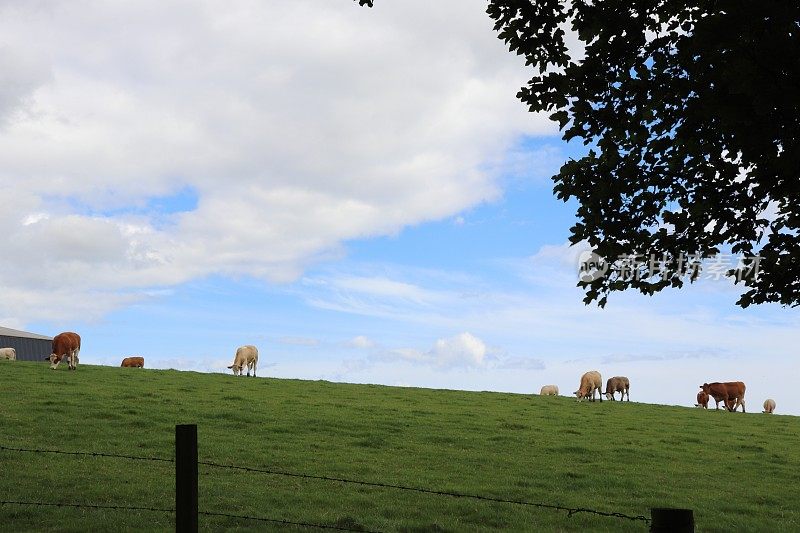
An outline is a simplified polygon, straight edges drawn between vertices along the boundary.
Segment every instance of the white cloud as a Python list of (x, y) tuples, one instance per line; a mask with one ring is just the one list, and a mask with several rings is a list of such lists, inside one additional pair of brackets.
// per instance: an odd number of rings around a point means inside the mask
[(414, 348), (399, 348), (388, 350), (372, 358), (373, 363), (392, 361), (398, 361), (423, 365), (442, 370), (476, 368), (487, 368), (487, 362), (493, 353), (482, 340), (467, 332), (464, 332), (455, 336), (436, 340), (430, 350), (424, 351)]
[(471, 367), (479, 367), (485, 365), (485, 361), (487, 354), (487, 348), (484, 342), (467, 331), (451, 338), (437, 340), (430, 354), (434, 360), (436, 365), (442, 367), (460, 366)]
[[(341, 243), (349, 239), (395, 234), (408, 225), (443, 219), (499, 195), (498, 177), (485, 164), (500, 160), (521, 135), (556, 132), (548, 119), (527, 113), (514, 96), (527, 77), (520, 59), (507, 52), (481, 7), (451, 0), (430, 4), (421, 0), (393, 3), (370, 10), (345, 2), (162, 2), (110, 3), (88, 0), (76, 4), (9, 2), (0, 7), (0, 32), (5, 37), (0, 63), (0, 196), (13, 199), (14, 211), (0, 214), (0, 245), (4, 250), (0, 286), (15, 288), (34, 299), (47, 287), (69, 285), (80, 300), (91, 291), (143, 291), (210, 275), (253, 276), (279, 282), (294, 280), (313, 262), (342, 254)], [(197, 197), (196, 205), (171, 214), (141, 209), (189, 188)], [(37, 310), (20, 305), (11, 320), (39, 318)]]
[(345, 343), (345, 346), (352, 348), (361, 349), (370, 349), (376, 346), (375, 342), (362, 334), (351, 339)]

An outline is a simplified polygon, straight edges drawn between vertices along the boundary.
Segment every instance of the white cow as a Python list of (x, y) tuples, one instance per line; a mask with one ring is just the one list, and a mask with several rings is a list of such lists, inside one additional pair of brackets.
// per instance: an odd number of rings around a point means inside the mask
[(547, 396), (551, 395), (558, 396), (559, 392), (558, 386), (556, 385), (546, 385), (542, 387), (540, 391), (540, 395), (544, 396), (547, 395)]
[(256, 347), (252, 345), (244, 345), (237, 349), (234, 362), (228, 368), (233, 370), (234, 375), (242, 375), (245, 367), (247, 368), (247, 376), (250, 376), (250, 369), (252, 368), (254, 378), (256, 375), (256, 367), (258, 359), (258, 351)]
[(0, 360), (6, 359), (9, 360), (16, 360), (16, 353), (15, 348), (9, 347), (4, 348), (0, 348)]
[(766, 399), (763, 405), (764, 409), (763, 413), (772, 414), (774, 411), (776, 407), (776, 402), (772, 399)]

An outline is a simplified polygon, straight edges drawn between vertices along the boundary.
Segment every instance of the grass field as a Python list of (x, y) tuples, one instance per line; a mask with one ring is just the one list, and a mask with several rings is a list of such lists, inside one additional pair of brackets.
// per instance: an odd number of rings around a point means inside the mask
[[(50, 370), (46, 364), (0, 361), (0, 446), (173, 458), (175, 424), (197, 423), (200, 461), (401, 485), (649, 517), (650, 507), (684, 507), (694, 509), (697, 531), (800, 531), (800, 424), (796, 416), (730, 413), (628, 402), (578, 403), (572, 398), (357, 385), (81, 365), (76, 372)], [(199, 510), (378, 531), (648, 531), (646, 522), (510, 504), (200, 466)], [(0, 450), (0, 500), (174, 508), (174, 463)], [(174, 515), (162, 512), (39, 507), (0, 504), (0, 531), (166, 531), (174, 528)], [(200, 516), (201, 531), (284, 530), (274, 523), (219, 517)]]

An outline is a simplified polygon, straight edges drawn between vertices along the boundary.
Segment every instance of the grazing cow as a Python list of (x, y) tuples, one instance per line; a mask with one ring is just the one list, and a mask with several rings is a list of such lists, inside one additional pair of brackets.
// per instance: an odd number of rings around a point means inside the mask
[(540, 391), (540, 395), (545, 396), (553, 395), (557, 396), (559, 394), (559, 390), (557, 386), (555, 385), (546, 385), (542, 387)]
[(708, 407), (709, 395), (702, 390), (697, 393), (697, 404), (694, 405), (697, 407), (701, 407), (707, 409)]
[(629, 401), (629, 393), (630, 383), (628, 378), (623, 376), (616, 376), (608, 379), (605, 394), (607, 398), (613, 401), (615, 400), (614, 394), (617, 392), (621, 392), (621, 397), (620, 401), (624, 400), (626, 393)]
[(78, 356), (81, 346), (81, 338), (77, 333), (71, 332), (64, 332), (55, 336), (52, 342), (52, 352), (50, 356), (44, 359), (51, 361), (51, 369), (55, 370), (63, 358), (67, 357), (68, 367), (71, 370), (76, 370), (78, 362)]
[(584, 398), (589, 398), (590, 393), (591, 395), (590, 401), (595, 402), (595, 392), (599, 393), (600, 402), (602, 402), (602, 377), (598, 371), (590, 371), (583, 374), (581, 378), (579, 390), (574, 392), (579, 402)]
[(763, 405), (764, 409), (763, 413), (772, 414), (774, 411), (776, 407), (776, 402), (772, 399), (766, 399)]
[(121, 367), (142, 368), (144, 367), (144, 358), (139, 356), (133, 357), (127, 357), (122, 360)]
[(745, 411), (745, 396), (746, 386), (742, 381), (730, 382), (719, 383), (721, 382), (705, 383), (699, 387), (716, 400), (716, 408), (719, 409), (719, 402), (724, 402), (725, 407), (730, 411), (735, 411), (740, 404), (744, 413)]
[(247, 376), (250, 376), (250, 369), (252, 368), (254, 378), (256, 375), (256, 367), (258, 359), (258, 351), (256, 347), (252, 345), (246, 345), (238, 348), (236, 352), (235, 359), (232, 365), (227, 368), (234, 370), (233, 371), (234, 375), (242, 375), (246, 365), (247, 368)]
[(9, 347), (5, 348), (0, 348), (0, 360), (4, 359), (11, 360), (16, 360), (16, 353), (15, 348)]

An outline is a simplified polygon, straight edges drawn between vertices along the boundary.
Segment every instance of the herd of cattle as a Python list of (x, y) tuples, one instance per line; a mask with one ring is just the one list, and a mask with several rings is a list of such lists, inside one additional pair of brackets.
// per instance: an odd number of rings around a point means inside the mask
[[(746, 386), (742, 381), (735, 382), (722, 382), (704, 383), (697, 394), (696, 407), (708, 408), (709, 399), (714, 397), (717, 411), (721, 401), (728, 411), (736, 411), (740, 405), (745, 413), (745, 396)], [(614, 401), (616, 392), (620, 392), (620, 401), (629, 400), (630, 380), (623, 376), (617, 376), (607, 379), (606, 390), (602, 393), (602, 377), (598, 371), (589, 371), (582, 375), (579, 387), (574, 393), (579, 401), (587, 398), (594, 403), (597, 392), (602, 403), (604, 394), (607, 399)], [(66, 357), (70, 371), (77, 368), (81, 339), (76, 332), (63, 332), (54, 337), (52, 343), (52, 353), (44, 359), (51, 361), (51, 369), (56, 369), (61, 361)], [(252, 345), (243, 345), (236, 350), (233, 364), (227, 367), (237, 376), (244, 375), (245, 369), (248, 377), (252, 371), (255, 378), (258, 358), (258, 349)], [(144, 357), (124, 357), (120, 367), (144, 368)], [(0, 348), (0, 359), (16, 360), (16, 352), (14, 348)], [(540, 391), (540, 395), (559, 395), (559, 390), (556, 385), (544, 385)], [(764, 413), (773, 413), (776, 406), (774, 399), (767, 399), (764, 403)]]
[[(81, 345), (81, 337), (75, 332), (62, 332), (54, 337), (52, 341), (52, 353), (44, 359), (50, 361), (50, 369), (56, 370), (62, 360), (66, 358), (69, 370), (77, 370)], [(256, 374), (256, 367), (258, 359), (258, 349), (252, 345), (246, 345), (238, 348), (236, 352), (234, 362), (228, 368), (233, 370), (234, 375), (242, 375), (245, 368), (248, 377), (252, 368), (254, 378)], [(144, 358), (140, 356), (124, 357), (120, 367), (144, 368)], [(0, 359), (9, 360), (16, 360), (16, 350), (10, 347), (0, 348)]]
[[(702, 384), (698, 393), (696, 407), (708, 408), (709, 398), (715, 398), (717, 411), (720, 402), (724, 402), (725, 408), (729, 411), (736, 411), (739, 406), (745, 412), (745, 395), (746, 387), (744, 383), (740, 381), (734, 382), (715, 382)], [(615, 393), (621, 393), (620, 401), (624, 400), (626, 395), (629, 402), (630, 400), (629, 392), (630, 386), (629, 378), (622, 376), (615, 376), (607, 380), (605, 393), (602, 392), (602, 377), (598, 371), (589, 371), (582, 375), (578, 390), (574, 392), (579, 402), (586, 398), (593, 402), (595, 401), (595, 393), (597, 392), (602, 403), (604, 394), (608, 400), (615, 400)], [(544, 385), (540, 391), (540, 395), (544, 396), (560, 394), (557, 385)], [(764, 413), (773, 413), (777, 403), (772, 399), (767, 399), (764, 403)]]

